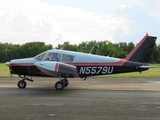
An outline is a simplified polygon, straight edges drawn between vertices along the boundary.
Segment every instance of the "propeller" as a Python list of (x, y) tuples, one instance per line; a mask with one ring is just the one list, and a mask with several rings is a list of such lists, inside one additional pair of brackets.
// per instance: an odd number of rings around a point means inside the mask
[(11, 71), (10, 62), (8, 61), (4, 64), (7, 65), (9, 68), (10, 74), (11, 82), (12, 80), (12, 76), (13, 78)]
[(12, 82), (12, 75), (11, 71), (10, 62), (7, 51), (8, 50), (7, 46), (4, 51), (6, 58), (7, 62), (4, 64), (7, 65), (9, 67), (10, 75), (10, 79)]

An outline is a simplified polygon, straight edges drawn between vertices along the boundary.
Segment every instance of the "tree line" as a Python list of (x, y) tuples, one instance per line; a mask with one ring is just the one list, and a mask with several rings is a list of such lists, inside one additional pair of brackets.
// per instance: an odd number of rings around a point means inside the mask
[[(107, 40), (98, 42), (94, 40), (91, 41), (83, 42), (77, 45), (78, 44), (70, 44), (69, 42), (65, 42), (62, 44), (58, 44), (58, 46), (54, 48), (59, 49), (61, 49), (75, 51), (87, 53), (100, 55), (114, 57), (121, 58), (125, 58), (129, 53), (135, 46), (136, 45), (132, 42), (128, 43), (125, 42), (113, 43)], [(32, 57), (42, 52), (53, 48), (51, 44), (47, 45), (43, 42), (30, 42), (22, 45), (16, 44), (4, 43), (0, 43), (0, 62), (5, 62), (11, 60), (11, 59), (24, 58)], [(152, 56), (151, 57), (150, 63), (160, 63), (160, 45), (155, 44)]]
[(26, 43), (22, 45), (16, 44), (4, 43), (0, 43), (0, 62), (5, 62), (11, 60), (11, 59), (26, 58), (32, 57), (42, 52), (47, 50), (52, 49), (52, 45), (45, 45), (45, 43), (43, 42), (28, 42), (30, 43)]

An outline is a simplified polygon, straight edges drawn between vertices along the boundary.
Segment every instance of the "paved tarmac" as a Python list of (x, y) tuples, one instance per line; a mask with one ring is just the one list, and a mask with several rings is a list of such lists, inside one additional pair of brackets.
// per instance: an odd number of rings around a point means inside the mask
[(54, 84), (58, 79), (46, 78), (32, 78), (36, 80), (32, 83), (27, 81), (27, 85), (28, 85), (26, 89), (17, 89), (17, 83), (19, 79), (15, 77), (11, 79), (7, 77), (0, 77), (0, 120), (37, 120), (67, 120), (105, 120), (160, 120), (160, 78), (116, 78), (112, 77), (106, 78), (94, 78), (90, 77), (85, 81), (79, 78), (70, 79), (70, 85), (62, 91), (58, 91), (54, 89)]

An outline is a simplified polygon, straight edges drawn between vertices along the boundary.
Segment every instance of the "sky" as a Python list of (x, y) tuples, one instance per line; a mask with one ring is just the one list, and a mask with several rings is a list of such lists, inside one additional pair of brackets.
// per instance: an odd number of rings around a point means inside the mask
[(27, 42), (44, 42), (47, 44), (52, 44), (55, 48), (58, 44), (62, 44), (66, 41), (70, 42), (70, 44), (80, 44), (78, 43), (94, 40), (98, 41), (109, 40), (114, 43), (123, 42), (132, 42), (136, 44), (148, 33), (151, 36), (158, 36), (157, 43), (160, 44), (159, 36), (160, 36), (160, 0), (96, 0), (0, 0), (0, 42), (4, 43), (23, 44)]

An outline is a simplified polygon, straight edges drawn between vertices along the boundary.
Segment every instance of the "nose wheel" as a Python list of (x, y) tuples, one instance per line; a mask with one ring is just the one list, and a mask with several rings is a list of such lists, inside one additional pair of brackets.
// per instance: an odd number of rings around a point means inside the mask
[(19, 75), (20, 79), (21, 78), (23, 79), (21, 80), (17, 83), (18, 88), (24, 88), (28, 85), (27, 84), (25, 80), (32, 82), (33, 82), (33, 80), (28, 78), (24, 75)]
[(27, 84), (25, 81), (26, 80), (20, 80), (17, 85), (19, 88), (25, 88)]

